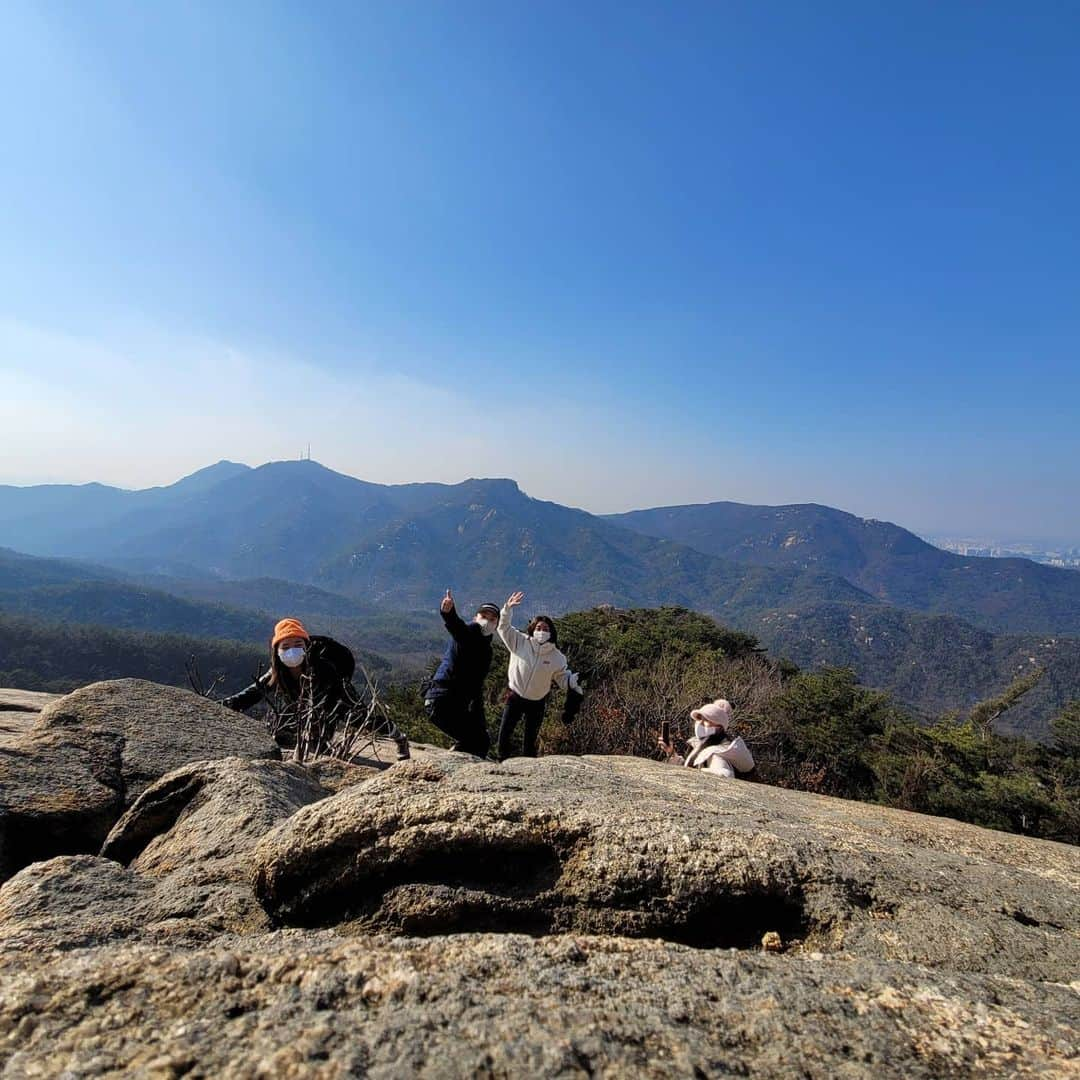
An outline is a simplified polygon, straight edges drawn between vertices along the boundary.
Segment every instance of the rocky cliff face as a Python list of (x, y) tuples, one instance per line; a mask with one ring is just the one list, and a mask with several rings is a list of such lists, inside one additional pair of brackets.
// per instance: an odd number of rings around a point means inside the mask
[(228, 752), (213, 756), (215, 737), (190, 740), (191, 724), (225, 722), (215, 705), (146, 684), (103, 684), (49, 705), (49, 713), (0, 741), (0, 838), (16, 822), (43, 837), (59, 803), (83, 807), (89, 766), (79, 754), (107, 737), (120, 797), (93, 804), (100, 848), (57, 852), (58, 839), (0, 888), (0, 1069), (4, 1075), (317, 1076), (723, 1075), (812, 1076), (1071, 1075), (1080, 1065), (1076, 1017), (1080, 1008), (1080, 850), (897, 811), (711, 777), (637, 759), (555, 757), (495, 764), (430, 748), (389, 769), (329, 764), (307, 768), (270, 759), (238, 716)]

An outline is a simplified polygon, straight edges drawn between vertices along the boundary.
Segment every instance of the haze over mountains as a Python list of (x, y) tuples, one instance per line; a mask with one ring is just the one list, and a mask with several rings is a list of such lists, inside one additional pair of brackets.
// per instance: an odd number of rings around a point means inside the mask
[[(1001, 687), (1033, 661), (1047, 666), (1048, 675), (1017, 717), (1024, 726), (1044, 724), (1054, 704), (1080, 693), (1080, 574), (1018, 559), (967, 558), (940, 551), (900, 527), (820, 506), (759, 507), (728, 503), (646, 510), (604, 518), (529, 497), (510, 479), (469, 480), (459, 484), (377, 485), (345, 476), (310, 461), (286, 461), (254, 468), (222, 461), (168, 486), (130, 492), (101, 485), (0, 487), (0, 546), (49, 559), (49, 563), (0, 557), (0, 611), (136, 628), (165, 629), (243, 638), (264, 632), (264, 613), (289, 609), (345, 620), (432, 609), (434, 599), (450, 584), (465, 603), (496, 599), (517, 586), (528, 592), (530, 610), (568, 611), (603, 604), (630, 607), (681, 604), (756, 633), (764, 643), (802, 664), (849, 663), (865, 678), (924, 710), (959, 707)], [(415, 630), (427, 648), (432, 637), (421, 620)]]
[(749, 564), (823, 571), (841, 576), (878, 600), (919, 611), (958, 615), (993, 631), (1080, 634), (1080, 574), (1070, 578), (1059, 569), (1020, 558), (966, 557), (943, 551), (893, 523), (859, 518), (846, 512), (814, 504), (771, 507), (721, 502), (636, 511), (606, 518), (647, 535), (673, 540), (709, 554)]

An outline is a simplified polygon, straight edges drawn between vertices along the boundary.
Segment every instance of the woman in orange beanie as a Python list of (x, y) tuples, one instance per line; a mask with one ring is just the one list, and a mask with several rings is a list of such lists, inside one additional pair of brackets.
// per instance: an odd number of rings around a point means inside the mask
[[(223, 700), (222, 704), (237, 711), (244, 710), (268, 698), (279, 721), (276, 736), (287, 745), (296, 745), (298, 758), (310, 753), (315, 755), (328, 749), (338, 724), (350, 710), (359, 704), (360, 698), (351, 681), (355, 670), (355, 660), (349, 648), (329, 637), (310, 635), (300, 620), (288, 616), (276, 624), (270, 640), (270, 664), (268, 670), (244, 690)], [(387, 733), (397, 743), (399, 760), (409, 756), (408, 740), (390, 721)], [(309, 718), (309, 724), (301, 724), (301, 718)]]

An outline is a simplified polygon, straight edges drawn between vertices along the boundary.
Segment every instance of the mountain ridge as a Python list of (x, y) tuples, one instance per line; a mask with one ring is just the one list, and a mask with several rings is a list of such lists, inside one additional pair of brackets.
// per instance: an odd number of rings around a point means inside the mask
[[(423, 483), (380, 485), (346, 476), (309, 460), (246, 467), (223, 461), (165, 488), (137, 492), (0, 488), (0, 545), (36, 536), (42, 548), (62, 547), (68, 569), (98, 562), (85, 573), (100, 580), (102, 565), (125, 582), (214, 604), (216, 589), (247, 613), (268, 611), (253, 578), (280, 584), (264, 587), (282, 605), (301, 598), (345, 628), (358, 626), (340, 602), (378, 613), (385, 629), (392, 613), (428, 612), (449, 585), (463, 598), (497, 599), (501, 589), (524, 588), (531, 608), (558, 614), (603, 605), (625, 608), (682, 605), (758, 635), (764, 644), (802, 664), (851, 663), (867, 680), (897, 692), (920, 708), (963, 707), (1013, 674), (1020, 654), (1052, 656), (1054, 694), (1077, 696), (1079, 678), (1068, 642), (1041, 650), (1040, 640), (1080, 632), (1080, 593), (1070, 591), (1080, 575), (1030, 562), (967, 558), (939, 551), (901, 527), (811, 503), (778, 508), (710, 502), (602, 517), (530, 496), (509, 478), (472, 478), (457, 484)], [(929, 697), (913, 684), (912, 668), (930, 662), (946, 672), (967, 650), (980, 659), (950, 687), (938, 676), (928, 677)], [(11, 604), (21, 612), (47, 614), (68, 600), (44, 593)], [(850, 629), (865, 623), (881, 628), (873, 646)], [(107, 588), (83, 592), (102, 609)]]
[(1080, 574), (1020, 558), (1004, 559), (959, 555), (939, 549), (892, 522), (861, 518), (844, 511), (814, 503), (771, 506), (718, 502), (645, 509), (617, 515), (605, 515), (605, 519), (651, 536), (683, 543), (704, 553), (746, 564), (780, 567), (815, 567), (841, 576), (879, 601), (923, 613), (956, 615), (994, 632), (1080, 635)]

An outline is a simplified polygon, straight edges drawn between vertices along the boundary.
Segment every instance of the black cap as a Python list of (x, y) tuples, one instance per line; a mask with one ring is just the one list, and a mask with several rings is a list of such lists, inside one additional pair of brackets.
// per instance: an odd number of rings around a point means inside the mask
[(479, 613), (491, 611), (497, 617), (501, 614), (501, 610), (498, 605), (491, 603), (482, 603), (477, 610)]

